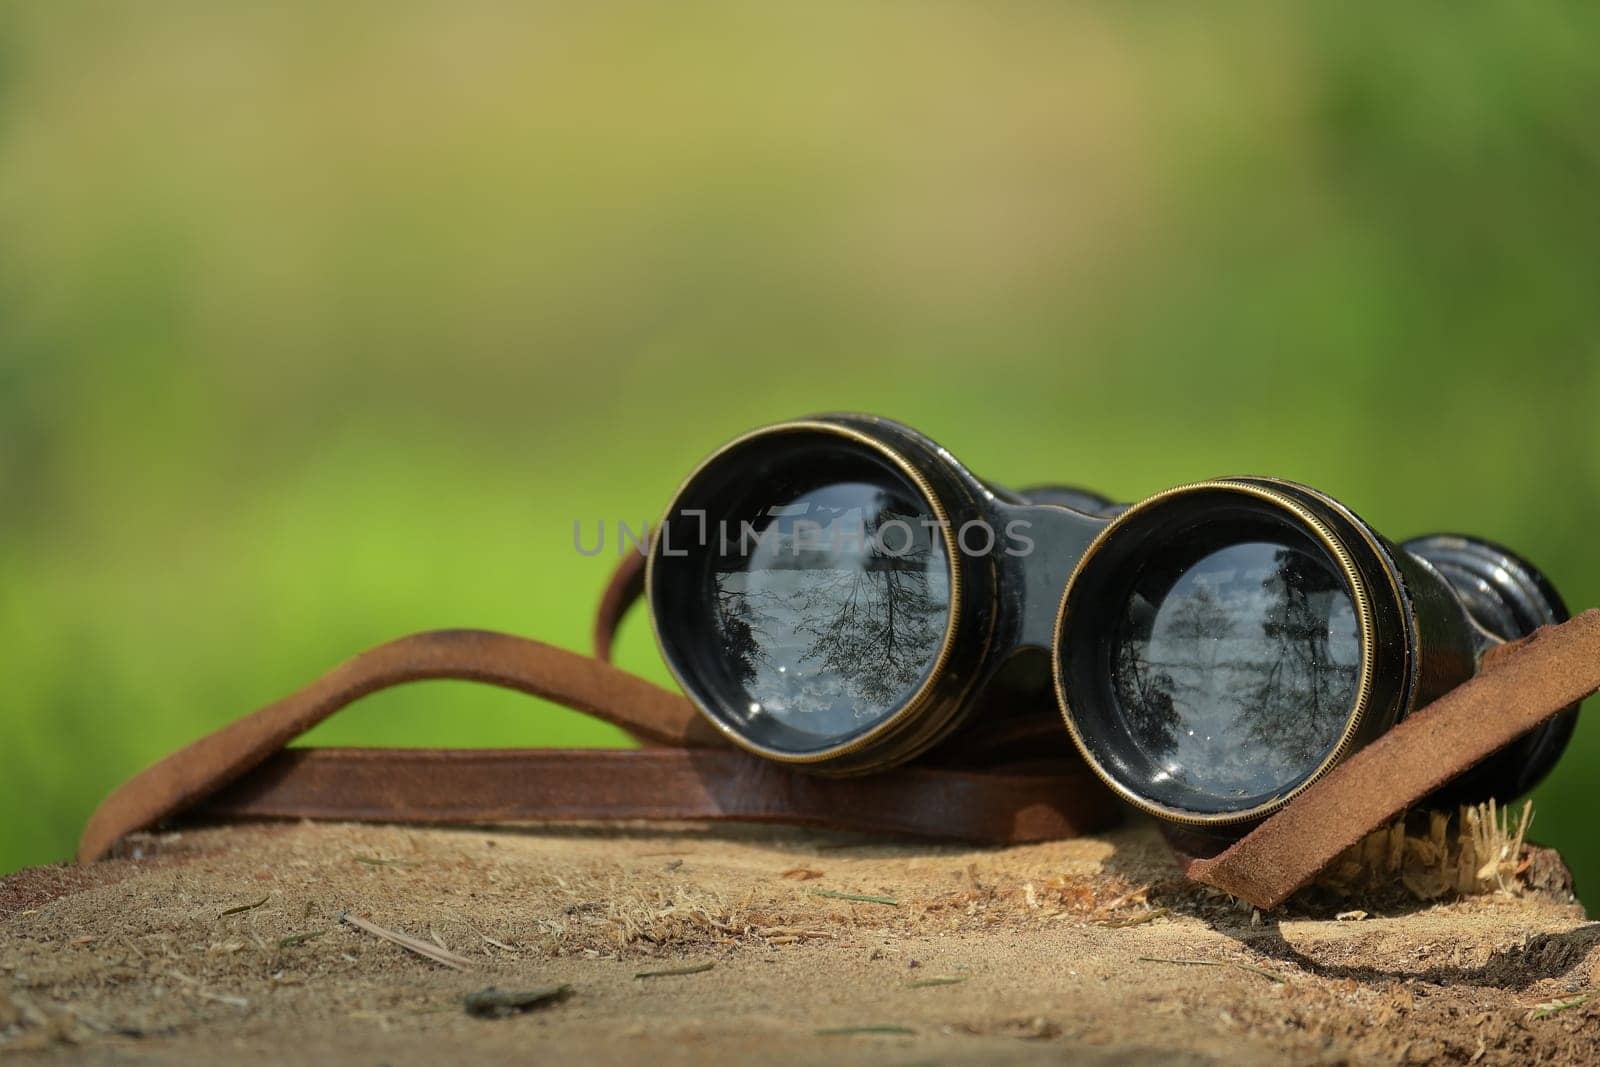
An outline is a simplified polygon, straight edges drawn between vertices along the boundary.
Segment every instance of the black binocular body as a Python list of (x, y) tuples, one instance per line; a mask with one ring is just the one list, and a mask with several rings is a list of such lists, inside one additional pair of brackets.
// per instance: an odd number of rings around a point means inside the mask
[[(1341, 503), (1319, 491), (1277, 478), (1239, 477), (1182, 485), (1126, 507), (1081, 489), (1054, 486), (1014, 493), (977, 477), (935, 442), (901, 424), (869, 416), (838, 413), (768, 426), (741, 436), (713, 454), (683, 484), (654, 534), (647, 561), (646, 590), (659, 649), (688, 697), (729, 740), (758, 755), (834, 776), (872, 772), (916, 758), (991, 708), (997, 678), (1054, 693), (1065, 732), (1096, 774), (1131, 804), (1173, 824), (1225, 836), (1241, 832), (1286, 804), (1355, 750), (1474, 674), (1485, 650), (1568, 616), (1559, 596), (1533, 565), (1495, 543), (1438, 534), (1394, 545)], [(1576, 716), (1570, 709), (1450, 785), (1440, 804), (1520, 795), (1546, 774), (1565, 746)]]

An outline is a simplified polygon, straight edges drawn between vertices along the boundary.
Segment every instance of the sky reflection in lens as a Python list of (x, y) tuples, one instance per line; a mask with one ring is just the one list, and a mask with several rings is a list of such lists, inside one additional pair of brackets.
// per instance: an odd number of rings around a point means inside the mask
[(1150, 765), (1155, 792), (1178, 796), (1195, 792), (1226, 808), (1229, 801), (1273, 795), (1293, 786), (1315, 769), (1338, 742), (1355, 701), (1361, 648), (1351, 599), (1338, 573), (1317, 554), (1277, 542), (1251, 541), (1228, 546), (1194, 559), (1192, 549), (1176, 548), (1151, 559), (1136, 580), (1111, 642), (1111, 684), (1129, 734)]
[(812, 488), (774, 486), (728, 523), (728, 543), (713, 571), (714, 613), (723, 661), (748, 696), (742, 713), (749, 722), (768, 716), (793, 729), (826, 741), (854, 734), (901, 707), (926, 678), (942, 645), (950, 604), (949, 574), (943, 540), (916, 498), (899, 487), (846, 480)]

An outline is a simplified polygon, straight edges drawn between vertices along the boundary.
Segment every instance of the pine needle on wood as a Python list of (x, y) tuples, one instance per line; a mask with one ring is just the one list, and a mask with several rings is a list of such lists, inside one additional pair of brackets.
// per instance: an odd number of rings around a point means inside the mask
[(818, 1029), (814, 1032), (816, 1036), (888, 1035), (913, 1035), (917, 1032), (909, 1027), (893, 1025), (874, 1025), (866, 1026), (843, 1027)]
[(881, 896), (847, 893), (827, 889), (813, 888), (807, 892), (820, 897), (857, 902), (881, 904), (891, 906), (899, 906), (899, 902), (895, 899)]
[(471, 970), (471, 961), (429, 942), (387, 929), (358, 916), (345, 912), (339, 915), (340, 920), (417, 954), (446, 966), (462, 971)]
[(716, 964), (712, 961), (706, 961), (701, 963), (677, 967), (643, 971), (635, 973), (634, 978), (641, 979), (661, 977), (691, 975), (711, 970)]
[(259, 900), (245, 904), (239, 905), (226, 909), (219, 913), (219, 917), (225, 917), (250, 911), (264, 906), (269, 900), (271, 896), (265, 896)]
[(314, 930), (283, 937), (277, 943), (277, 948), (281, 950), (300, 946), (325, 934), (327, 930)]

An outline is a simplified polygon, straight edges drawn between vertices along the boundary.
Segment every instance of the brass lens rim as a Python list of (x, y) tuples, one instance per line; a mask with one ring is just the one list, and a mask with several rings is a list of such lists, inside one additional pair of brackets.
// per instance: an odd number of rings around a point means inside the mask
[[(924, 474), (901, 453), (873, 436), (854, 428), (818, 419), (800, 419), (760, 427), (736, 437), (705, 458), (682, 481), (652, 535), (646, 562), (644, 583), (648, 612), (657, 649), (677, 684), (704, 717), (733, 744), (762, 758), (793, 765), (821, 765), (858, 753), (895, 733), (924, 711), (933, 698), (957, 642), (962, 602), (962, 577), (959, 546), (947, 509)], [(720, 716), (685, 677), (663, 640), (655, 596), (655, 569), (663, 530), (697, 480), (713, 465), (751, 443), (780, 435), (817, 433), (835, 436), (876, 452), (915, 488), (937, 521), (944, 545), (950, 592), (946, 623), (939, 650), (918, 688), (896, 709), (864, 732), (832, 747), (797, 753), (769, 747), (749, 739)]]
[[(1372, 702), (1377, 645), (1377, 623), (1367, 580), (1362, 576), (1349, 549), (1326, 522), (1299, 501), (1262, 483), (1269, 480), (1220, 479), (1190, 483), (1164, 490), (1133, 505), (1112, 520), (1093, 540), (1070, 575), (1057, 612), (1051, 656), (1054, 685), (1061, 715), (1075, 746), (1091, 769), (1111, 789), (1134, 807), (1158, 818), (1185, 826), (1221, 828), (1256, 821), (1276, 812), (1321, 779), (1349, 754), (1360, 736)], [(1079, 731), (1068, 692), (1066, 660), (1062, 649), (1075, 591), (1101, 551), (1154, 508), (1179, 498), (1214, 492), (1236, 493), (1284, 512), (1320, 543), (1342, 575), (1357, 618), (1361, 659), (1354, 701), (1338, 741), (1314, 771), (1291, 789), (1251, 808), (1217, 813), (1196, 812), (1155, 802), (1127, 785), (1102, 764)]]

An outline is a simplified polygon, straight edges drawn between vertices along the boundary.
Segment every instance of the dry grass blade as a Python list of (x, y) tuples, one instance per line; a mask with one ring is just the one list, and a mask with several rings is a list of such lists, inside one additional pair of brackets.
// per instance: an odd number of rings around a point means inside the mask
[(300, 946), (327, 933), (327, 930), (314, 930), (283, 937), (276, 943), (276, 947), (281, 950)]
[(1481, 892), (1491, 888), (1508, 889), (1514, 882), (1527, 829), (1532, 817), (1531, 802), (1525, 802), (1514, 830), (1511, 809), (1497, 807), (1496, 801), (1492, 797), (1487, 803), (1463, 812), (1463, 820), (1471, 829), (1474, 855), (1479, 867), (1473, 872), (1473, 888)]
[(716, 964), (712, 961), (677, 967), (643, 971), (635, 973), (634, 979), (642, 979), (661, 977), (690, 975), (710, 971)]
[(195, 994), (202, 999), (223, 1004), (243, 1010), (250, 1008), (250, 1003), (247, 998), (236, 996), (215, 993), (200, 988)]
[(263, 906), (269, 901), (270, 896), (265, 896), (259, 900), (245, 904), (239, 905), (226, 909), (219, 913), (219, 917), (225, 917), (254, 910)]
[(833, 939), (837, 936), (832, 932), (792, 926), (772, 926), (755, 928), (752, 932), (761, 937), (775, 941), (786, 939), (790, 942), (794, 942), (811, 939)]
[(1586, 1004), (1591, 998), (1593, 994), (1585, 993), (1570, 998), (1548, 1001), (1536, 1005), (1529, 1012), (1527, 1016), (1529, 1021), (1543, 1019)]
[(906, 984), (906, 988), (913, 989), (959, 984), (967, 981), (967, 976), (937, 976), (911, 981)]
[(916, 1031), (908, 1027), (895, 1025), (871, 1025), (863, 1026), (828, 1028), (819, 1029), (814, 1032), (816, 1036), (888, 1035), (915, 1035)]
[(1403, 818), (1371, 834), (1340, 856), (1318, 879), (1318, 884), (1348, 897), (1392, 885), (1398, 873), (1400, 884), (1418, 900), (1436, 900), (1449, 894), (1468, 895), (1493, 892), (1510, 893), (1518, 890), (1519, 878), (1528, 871), (1530, 860), (1523, 857), (1526, 835), (1534, 815), (1531, 803), (1525, 801), (1519, 812), (1492, 801), (1461, 807), (1453, 819), (1447, 812), (1428, 812), (1428, 827), (1425, 833), (1413, 821), (1411, 834)]
[(346, 911), (339, 916), (339, 920), (448, 967), (463, 971), (470, 970), (472, 965), (470, 961), (432, 943), (390, 930)]
[(1232, 965), (1237, 968), (1257, 975), (1278, 984), (1287, 984), (1287, 980), (1284, 976), (1263, 967), (1247, 963), (1235, 961)]
[(819, 897), (866, 903), (872, 903), (899, 907), (899, 902), (895, 899), (881, 896), (847, 893), (832, 890), (817, 888), (813, 888), (807, 891)]

